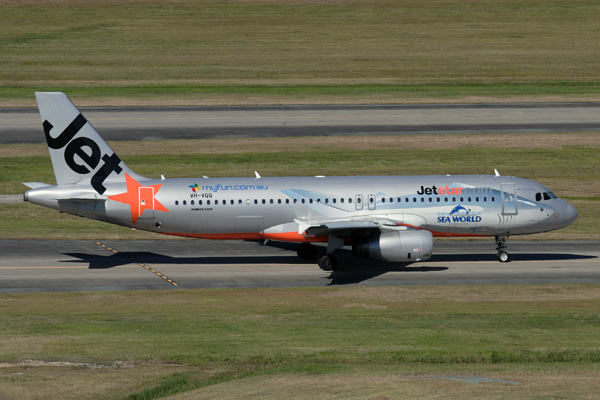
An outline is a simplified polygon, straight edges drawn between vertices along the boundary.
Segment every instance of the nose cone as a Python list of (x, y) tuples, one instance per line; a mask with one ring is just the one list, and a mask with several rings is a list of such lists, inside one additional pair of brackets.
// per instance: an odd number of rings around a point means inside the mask
[(569, 225), (574, 222), (577, 218), (578, 217), (578, 213), (577, 211), (572, 205), (567, 203), (566, 206), (565, 214), (566, 224)]

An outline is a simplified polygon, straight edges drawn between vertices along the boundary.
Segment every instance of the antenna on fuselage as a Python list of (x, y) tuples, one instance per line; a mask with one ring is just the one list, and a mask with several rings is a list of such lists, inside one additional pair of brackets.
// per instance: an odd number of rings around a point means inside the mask
[(499, 171), (498, 173), (497, 169), (494, 169), (495, 175), (496, 176), (500, 176)]

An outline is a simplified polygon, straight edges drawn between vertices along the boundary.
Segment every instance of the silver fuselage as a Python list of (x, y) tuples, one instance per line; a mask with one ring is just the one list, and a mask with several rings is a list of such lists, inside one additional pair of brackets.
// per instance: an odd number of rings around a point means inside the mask
[[(265, 229), (294, 221), (382, 219), (393, 221), (397, 224), (431, 231), (436, 236), (488, 236), (533, 234), (558, 229), (568, 225), (576, 219), (578, 213), (568, 202), (555, 198), (538, 200), (541, 193), (550, 193), (547, 187), (533, 181), (514, 177), (461, 175), (463, 176), (374, 176), (320, 177), (179, 179), (151, 180), (139, 182), (142, 187), (158, 187), (153, 196), (167, 211), (158, 211), (148, 204), (137, 207), (110, 199), (108, 197), (128, 191), (125, 183), (106, 183), (106, 193), (100, 195), (87, 185), (64, 185), (33, 189), (27, 192), (27, 201), (69, 213), (108, 222), (167, 234), (212, 239), (257, 239), (265, 237)], [(304, 242), (303, 236), (297, 236), (293, 241)], [(139, 214), (134, 224), (132, 217), (133, 213)], [(281, 235), (282, 240), (294, 238)], [(278, 240), (277, 235), (268, 238)]]

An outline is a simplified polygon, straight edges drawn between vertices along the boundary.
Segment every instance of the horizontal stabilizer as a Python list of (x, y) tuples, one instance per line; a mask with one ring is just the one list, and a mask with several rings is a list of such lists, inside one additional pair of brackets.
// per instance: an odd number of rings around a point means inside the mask
[(39, 182), (27, 182), (22, 184), (32, 189), (53, 186), (48, 184)]

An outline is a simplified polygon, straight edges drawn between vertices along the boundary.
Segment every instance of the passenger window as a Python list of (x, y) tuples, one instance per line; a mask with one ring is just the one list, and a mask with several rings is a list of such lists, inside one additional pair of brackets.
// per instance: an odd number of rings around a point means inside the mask
[(421, 202), (424, 202), (425, 200), (422, 196), (421, 198)]
[(382, 198), (382, 203), (385, 203), (385, 198)]
[(456, 202), (456, 197), (452, 197), (452, 201), (453, 203)]
[(334, 204), (336, 204), (336, 200), (334, 197), (333, 200), (332, 200)]
[(302, 199), (301, 202), (303, 204), (305, 204), (305, 199)]
[(319, 197), (317, 200), (317, 203), (321, 203), (321, 201)]
[(296, 204), (297, 203), (297, 199), (293, 199), (293, 203)]
[(409, 202), (409, 198), (405, 198), (405, 202)]
[(327, 198), (325, 198), (325, 203), (328, 204), (329, 203), (329, 199)]
[(218, 200), (215, 200), (214, 204), (217, 205), (218, 204)]
[(183, 199), (183, 205), (186, 205), (187, 204), (185, 199), (184, 201)]
[(401, 198), (400, 197), (396, 200), (400, 203), (401, 202)]
[(344, 198), (341, 198), (340, 201), (342, 203), (344, 203)]
[(468, 202), (472, 202), (472, 198), (470, 197), (468, 197)]
[(357, 198), (357, 203), (359, 203), (360, 205), (361, 201), (361, 198), (359, 198), (361, 197)]
[(417, 199), (415, 198), (413, 198), (413, 202), (417, 202)]
[(477, 197), (475, 198), (476, 202), (479, 202), (480, 201), (479, 197)]
[(536, 201), (541, 201), (542, 199), (542, 194), (538, 192), (535, 197), (536, 199)]
[(433, 200), (430, 196), (429, 198), (429, 202), (433, 202)]
[(350, 197), (348, 200), (348, 203), (352, 203), (352, 199)]
[(372, 197), (369, 198), (371, 205), (374, 201), (374, 198)]
[(461, 204), (463, 201), (464, 203), (464, 199), (462, 196), (460, 199)]
[(273, 199), (270, 199), (270, 204), (274, 204), (274, 203)]
[(264, 199), (262, 199), (262, 204), (266, 204), (266, 200)]
[(175, 204), (176, 206), (180, 204), (179, 203), (176, 199)]
[(393, 198), (390, 198), (389, 201), (391, 203), (393, 203)]
[(194, 200), (191, 200), (190, 204), (193, 205), (194, 205)]
[(281, 199), (278, 199), (278, 204), (281, 204)]
[(254, 203), (255, 205), (258, 204), (258, 199), (254, 199)]
[(207, 200), (207, 205), (210, 205), (210, 200)]
[(437, 202), (440, 202), (441, 200), (441, 198), (437, 197)]
[[(232, 199), (231, 198), (230, 204), (233, 205), (235, 204), (234, 200)], [(240, 202), (241, 204), (241, 201)]]
[(487, 202), (487, 197), (483, 197), (483, 201), (486, 202)]
[(491, 201), (494, 202), (495, 202), (495, 197), (491, 197)]
[(202, 205), (202, 200), (199, 200), (198, 203), (200, 205)]
[(286, 204), (289, 204), (289, 199), (286, 199)]
[(311, 199), (313, 198), (309, 199), (309, 203), (313, 204), (311, 203), (313, 203), (313, 199)]

